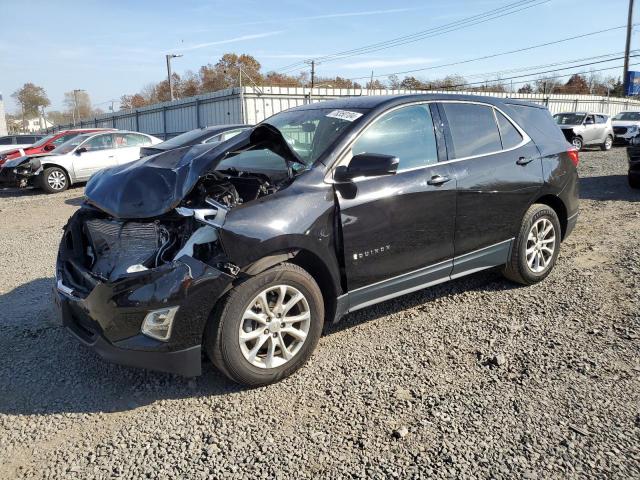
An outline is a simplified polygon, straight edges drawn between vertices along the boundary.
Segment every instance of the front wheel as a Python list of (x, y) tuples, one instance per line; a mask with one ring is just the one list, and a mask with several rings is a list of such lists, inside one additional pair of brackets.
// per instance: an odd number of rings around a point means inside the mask
[(261, 386), (276, 382), (290, 375), (308, 360), (316, 346), (322, 331), (324, 319), (324, 310), (321, 292), (315, 280), (304, 270), (296, 265), (284, 263), (250, 278), (232, 289), (214, 311), (207, 325), (204, 341), (204, 347), (215, 366), (231, 379), (239, 383), (251, 386)]
[(56, 193), (61, 192), (67, 189), (69, 185), (69, 179), (65, 171), (58, 167), (48, 167), (42, 172), (42, 176), (40, 186), (46, 193)]
[(539, 282), (548, 276), (554, 266), (559, 253), (561, 238), (560, 224), (556, 212), (549, 206), (542, 204), (534, 204), (528, 209), (523, 218), (519, 233), (512, 248), (511, 256), (503, 271), (504, 276), (517, 283), (529, 285)]
[(613, 137), (610, 135), (608, 135), (604, 142), (601, 146), (601, 150), (603, 151), (607, 151), (611, 149), (613, 145)]

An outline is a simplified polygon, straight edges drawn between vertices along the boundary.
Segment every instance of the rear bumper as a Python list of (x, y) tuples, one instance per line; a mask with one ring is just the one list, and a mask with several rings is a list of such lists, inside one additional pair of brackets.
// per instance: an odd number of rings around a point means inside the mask
[[(73, 335), (107, 361), (124, 365), (172, 373), (189, 377), (201, 374), (201, 347), (205, 325), (217, 300), (227, 289), (234, 277), (185, 255), (179, 260), (155, 269), (128, 275), (113, 282), (85, 282), (84, 272), (71, 272), (69, 266), (59, 261), (57, 270), (56, 301), (63, 324)], [(146, 336), (140, 333), (145, 316), (151, 311), (172, 306), (179, 307), (173, 322), (172, 332), (168, 341), (164, 342)]]

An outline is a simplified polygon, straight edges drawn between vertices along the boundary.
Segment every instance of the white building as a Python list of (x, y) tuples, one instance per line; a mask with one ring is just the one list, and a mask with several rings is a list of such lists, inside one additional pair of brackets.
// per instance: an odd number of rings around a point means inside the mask
[(4, 105), (3, 100), (2, 93), (0, 93), (0, 136), (2, 136), (7, 135), (8, 131), (7, 130), (7, 125), (5, 115)]

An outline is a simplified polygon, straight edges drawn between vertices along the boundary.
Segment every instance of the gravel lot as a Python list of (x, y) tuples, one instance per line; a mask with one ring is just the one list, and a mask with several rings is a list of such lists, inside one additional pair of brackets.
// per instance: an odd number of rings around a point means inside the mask
[(229, 382), (207, 363), (204, 376), (192, 380), (107, 364), (82, 346), (59, 326), (51, 305), (54, 264), (61, 227), (81, 202), (82, 187), (52, 197), (33, 192), (0, 191), (0, 447), (0, 478), (228, 478), (392, 477), (503, 478), (640, 478), (640, 193), (627, 187), (624, 148), (606, 152), (593, 151), (581, 154), (581, 214), (576, 231), (562, 246), (559, 262), (551, 276), (541, 284), (527, 288), (513, 286), (492, 270), (356, 312), (328, 329), (310, 363), (291, 378), (270, 387), (248, 390)]

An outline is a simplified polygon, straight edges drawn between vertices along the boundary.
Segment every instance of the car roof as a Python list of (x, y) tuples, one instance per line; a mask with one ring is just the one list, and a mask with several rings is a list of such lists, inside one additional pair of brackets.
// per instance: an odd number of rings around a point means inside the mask
[(439, 93), (431, 94), (416, 94), (392, 95), (349, 97), (319, 102), (300, 106), (292, 108), (291, 110), (319, 109), (324, 108), (328, 109), (333, 108), (338, 109), (351, 108), (372, 109), (387, 106), (392, 106), (422, 101), (439, 101), (452, 100), (474, 102), (480, 102), (498, 106), (508, 103), (511, 104), (534, 107), (543, 109), (547, 107), (529, 102), (508, 98), (504, 98), (476, 95), (447, 94)]
[(607, 114), (599, 112), (590, 111), (586, 112), (584, 111), (576, 112), (572, 112), (569, 111), (565, 112), (559, 112), (553, 115), (564, 115), (568, 114), (583, 115), (594, 115), (609, 116), (609, 114)]

